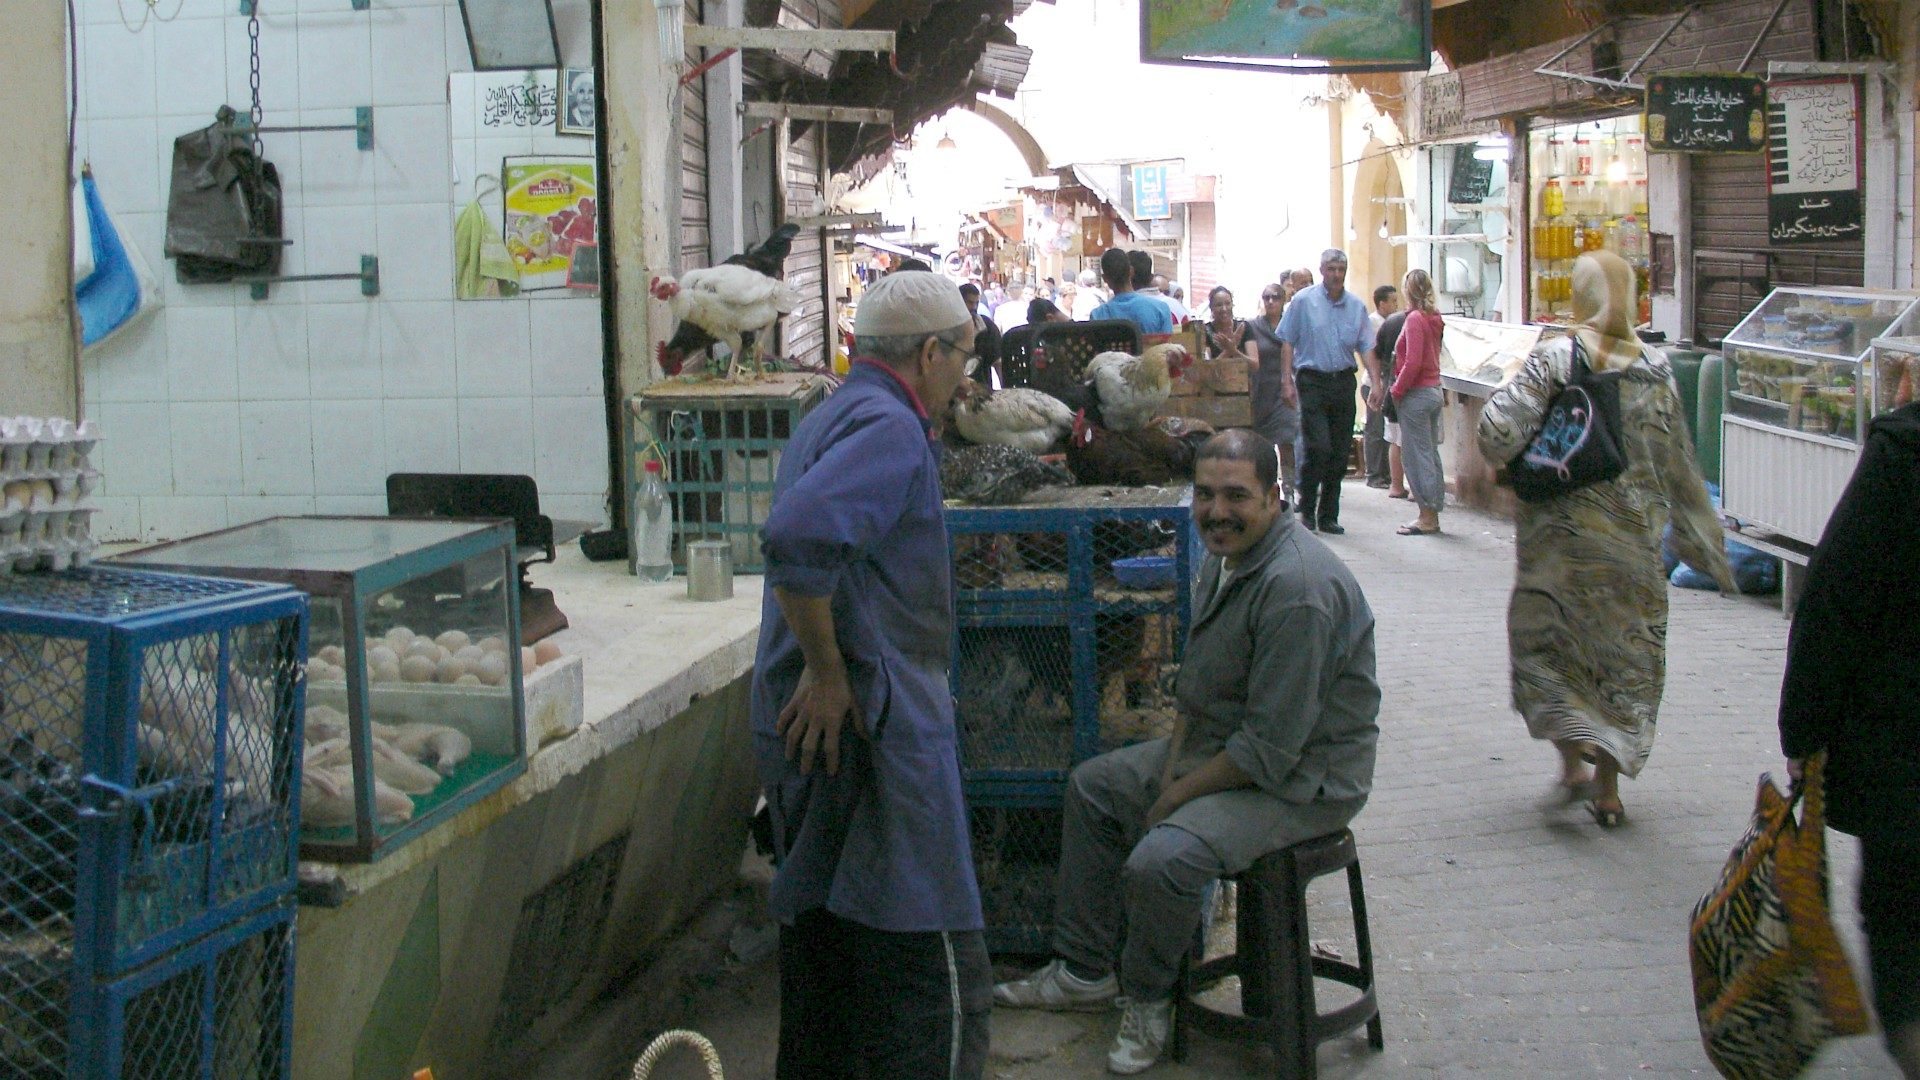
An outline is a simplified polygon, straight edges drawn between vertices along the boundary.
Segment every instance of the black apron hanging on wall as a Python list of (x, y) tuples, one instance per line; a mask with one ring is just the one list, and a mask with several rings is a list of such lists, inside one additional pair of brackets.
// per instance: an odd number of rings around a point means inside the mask
[(222, 105), (212, 125), (180, 136), (174, 140), (171, 183), (166, 226), (165, 254), (175, 260), (177, 279), (184, 283), (217, 283), (245, 276), (274, 274), (279, 267), (282, 232), (282, 194), (276, 168), (259, 156), (251, 139), (233, 127), (236, 113)]

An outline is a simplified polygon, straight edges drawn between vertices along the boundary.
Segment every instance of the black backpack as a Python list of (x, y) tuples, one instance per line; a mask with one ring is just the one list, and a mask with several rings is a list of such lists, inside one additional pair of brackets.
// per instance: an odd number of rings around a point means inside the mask
[(278, 272), (282, 243), (282, 193), (276, 167), (255, 154), (251, 140), (233, 127), (236, 115), (230, 107), (221, 106), (212, 125), (180, 136), (174, 142), (164, 253), (175, 260), (177, 279), (183, 283), (213, 283)]
[(1591, 485), (1616, 478), (1626, 469), (1626, 458), (1620, 436), (1619, 382), (1624, 372), (1592, 373), (1587, 363), (1584, 349), (1575, 335), (1572, 340), (1572, 359), (1569, 382), (1551, 402), (1541, 429), (1507, 468), (1516, 496), (1527, 502), (1544, 502)]

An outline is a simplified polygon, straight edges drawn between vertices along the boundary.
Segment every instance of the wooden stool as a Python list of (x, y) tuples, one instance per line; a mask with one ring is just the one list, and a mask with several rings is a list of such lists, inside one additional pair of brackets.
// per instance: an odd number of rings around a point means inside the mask
[[(1236, 951), (1203, 963), (1185, 963), (1176, 989), (1171, 1051), (1174, 1061), (1185, 1060), (1188, 1026), (1219, 1038), (1272, 1045), (1279, 1076), (1312, 1080), (1317, 1074), (1318, 1044), (1366, 1024), (1370, 1046), (1383, 1050), (1384, 1040), (1375, 991), (1370, 941), (1359, 862), (1352, 832), (1346, 829), (1266, 855), (1232, 879), (1237, 885)], [(1312, 955), (1305, 893), (1311, 880), (1346, 870), (1358, 953), (1358, 965)], [(1242, 1015), (1223, 1013), (1196, 1002), (1196, 994), (1231, 974), (1240, 976)], [(1315, 1004), (1314, 978), (1332, 980), (1361, 990), (1359, 1000), (1328, 1013), (1318, 1013)]]

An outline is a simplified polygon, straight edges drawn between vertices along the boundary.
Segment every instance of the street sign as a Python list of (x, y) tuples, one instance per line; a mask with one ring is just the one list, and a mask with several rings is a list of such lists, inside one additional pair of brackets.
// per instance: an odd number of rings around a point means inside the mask
[(1163, 219), (1171, 216), (1171, 205), (1168, 195), (1169, 166), (1164, 163), (1154, 164), (1141, 164), (1132, 166), (1134, 217), (1141, 219)]
[(1769, 238), (1776, 244), (1813, 243), (1860, 239), (1864, 233), (1859, 85), (1852, 76), (1773, 82), (1769, 88)]
[(1760, 151), (1766, 144), (1767, 85), (1763, 79), (1741, 75), (1683, 74), (1653, 76), (1647, 82), (1645, 102), (1647, 150), (1652, 151), (1675, 151), (1695, 153), (1751, 153)]

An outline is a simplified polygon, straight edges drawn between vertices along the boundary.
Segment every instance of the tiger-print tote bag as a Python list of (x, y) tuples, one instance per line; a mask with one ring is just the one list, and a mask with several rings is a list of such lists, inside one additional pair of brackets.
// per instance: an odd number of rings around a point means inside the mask
[(1807, 759), (1801, 784), (1791, 797), (1782, 794), (1767, 774), (1761, 775), (1750, 827), (1734, 847), (1717, 884), (1698, 903), (1692, 915), (1689, 946), (1697, 1015), (1707, 1055), (1728, 1080), (1784, 1080), (1800, 1073), (1827, 1039), (1867, 1032), (1866, 1011), (1853, 974), (1830, 921), (1824, 827), (1823, 754)]

